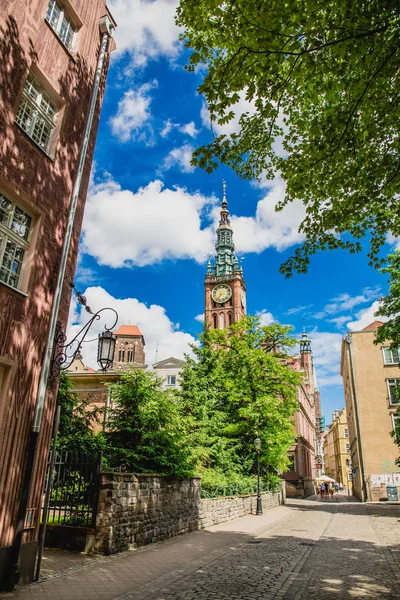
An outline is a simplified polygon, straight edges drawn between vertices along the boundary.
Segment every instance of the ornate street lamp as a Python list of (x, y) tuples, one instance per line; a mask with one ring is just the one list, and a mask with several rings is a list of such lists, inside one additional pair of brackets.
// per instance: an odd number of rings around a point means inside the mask
[(70, 283), (71, 288), (75, 291), (77, 297), (78, 303), (85, 307), (86, 312), (92, 315), (89, 320), (69, 343), (63, 331), (61, 322), (57, 322), (54, 343), (54, 349), (50, 367), (49, 380), (49, 384), (52, 385), (59, 375), (61, 371), (66, 371), (72, 363), (81, 349), (83, 343), (87, 343), (96, 340), (85, 340), (86, 337), (93, 323), (101, 318), (102, 313), (110, 310), (113, 314), (113, 321), (109, 328), (106, 324), (103, 333), (99, 334), (98, 339), (98, 344), (97, 361), (102, 371), (105, 371), (112, 365), (113, 361), (116, 339), (112, 333), (112, 329), (114, 329), (118, 320), (118, 315), (116, 311), (110, 307), (102, 308), (94, 314), (88, 305), (85, 297), (76, 289), (74, 284)]
[(254, 445), (256, 450), (257, 456), (257, 502), (256, 515), (263, 515), (262, 502), (260, 484), (260, 464), (259, 459), (261, 447), (261, 439), (257, 436), (254, 441)]

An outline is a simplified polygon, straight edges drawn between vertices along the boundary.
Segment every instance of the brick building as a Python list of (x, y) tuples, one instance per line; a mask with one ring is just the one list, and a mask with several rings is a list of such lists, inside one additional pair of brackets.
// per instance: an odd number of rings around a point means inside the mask
[(217, 230), (217, 241), (215, 247), (217, 252), (214, 266), (209, 259), (204, 283), (205, 291), (205, 309), (204, 313), (205, 321), (211, 329), (223, 329), (240, 320), (246, 313), (246, 285), (244, 280), (243, 271), (238, 259), (234, 252), (233, 233), (229, 217), (229, 212), (227, 208), (226, 187), (224, 182), (223, 187), (223, 197), (220, 214), (220, 221)]
[[(55, 407), (56, 386), (47, 387), (46, 367), (52, 344), (52, 323), (58, 318), (65, 327), (71, 292), (68, 284), (73, 278), (76, 264), (77, 250), (110, 52), (114, 49), (111, 34), (112, 19), (103, 0), (28, 0), (24, 2), (7, 0), (0, 3), (0, 335), (0, 586), (12, 586), (20, 574), (22, 582), (32, 579), (37, 546), (39, 521), (47, 457)], [(91, 100), (100, 82), (96, 105)], [(43, 398), (43, 410), (37, 401)], [(33, 468), (27, 466), (34, 457)], [(71, 245), (67, 242), (72, 231)]]
[(101, 429), (106, 426), (108, 409), (113, 409), (112, 395), (108, 385), (119, 381), (121, 371), (128, 368), (146, 369), (145, 358), (145, 340), (137, 325), (122, 325), (114, 333), (116, 340), (113, 365), (111, 369), (106, 372), (92, 369), (84, 364), (79, 354), (68, 370), (74, 390), (83, 399), (89, 402), (89, 407), (104, 409), (104, 423), (96, 423), (93, 429)]
[[(298, 388), (297, 393), (299, 409), (294, 416), (296, 436), (296, 442), (290, 450), (291, 469), (283, 475), (287, 482), (287, 493), (293, 495), (308, 496), (314, 493), (313, 481), (318, 468), (318, 474), (322, 474), (322, 449), (320, 429), (321, 413), (320, 394), (316, 379), (311, 350), (311, 343), (304, 332), (300, 344), (300, 354), (291, 358), (291, 367), (305, 374), (303, 382)], [(217, 229), (216, 255), (214, 265), (209, 259), (204, 284), (205, 289), (204, 312), (205, 323), (212, 329), (225, 329), (246, 315), (246, 287), (243, 271), (234, 252), (233, 233), (227, 208), (226, 187), (224, 182), (219, 225)]]
[(297, 397), (300, 409), (294, 414), (296, 442), (289, 450), (289, 455), (291, 462), (289, 471), (285, 472), (283, 476), (287, 483), (287, 495), (305, 497), (312, 495), (314, 491), (314, 480), (316, 476), (316, 469), (319, 447), (316, 431), (317, 420), (320, 415), (320, 396), (318, 387), (316, 383), (311, 347), (311, 342), (304, 331), (300, 343), (300, 354), (292, 357), (291, 362), (292, 368), (304, 374), (303, 380), (297, 391)]

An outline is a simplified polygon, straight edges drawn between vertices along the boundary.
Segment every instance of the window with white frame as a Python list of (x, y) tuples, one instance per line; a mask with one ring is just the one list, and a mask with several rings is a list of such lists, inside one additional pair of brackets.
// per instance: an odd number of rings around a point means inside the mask
[(344, 437), (347, 438), (349, 437), (349, 432), (347, 428), (344, 430)]
[(77, 31), (77, 28), (68, 14), (63, 5), (55, 0), (49, 0), (49, 2), (45, 18), (46, 20), (55, 32), (61, 41), (69, 50), (72, 48), (75, 35)]
[(346, 453), (349, 454), (350, 452), (350, 444), (346, 444)]
[(167, 385), (173, 386), (176, 385), (176, 375), (168, 375), (167, 378)]
[(392, 405), (400, 404), (400, 378), (395, 378), (397, 379), (387, 379), (386, 382), (387, 383), (389, 403)]
[(400, 417), (399, 415), (393, 413), (391, 414), (392, 422), (392, 427), (395, 432), (397, 422)]
[(383, 347), (383, 349), (384, 365), (397, 364), (400, 362), (399, 355), (399, 350), (388, 347)]
[(55, 127), (59, 107), (57, 103), (35, 76), (31, 73), (28, 78), (24, 88), (21, 101), (17, 111), (15, 121), (36, 144), (46, 152), (49, 152), (51, 140)]
[(132, 363), (134, 362), (134, 356), (135, 352), (134, 348), (129, 348), (127, 354), (127, 362)]
[(32, 217), (19, 206), (13, 202), (0, 191), (0, 281), (19, 289), (22, 275), (25, 256), (29, 245), (29, 239), (32, 226)]

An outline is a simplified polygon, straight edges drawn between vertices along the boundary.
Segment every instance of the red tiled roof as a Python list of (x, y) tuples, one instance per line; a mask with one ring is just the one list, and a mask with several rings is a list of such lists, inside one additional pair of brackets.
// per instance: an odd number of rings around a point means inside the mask
[(121, 325), (118, 330), (114, 332), (115, 335), (124, 336), (139, 336), (143, 337), (142, 334), (139, 329), (136, 325)]
[(97, 372), (93, 369), (87, 366), (85, 366), (85, 370), (86, 369), (88, 373), (94, 373)]
[(364, 328), (363, 327), (363, 331), (373, 330), (377, 330), (383, 323), (384, 322), (376, 320)]

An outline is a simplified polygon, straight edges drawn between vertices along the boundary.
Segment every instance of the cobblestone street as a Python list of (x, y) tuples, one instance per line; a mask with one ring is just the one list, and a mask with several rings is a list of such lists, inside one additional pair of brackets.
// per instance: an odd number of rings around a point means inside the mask
[[(290, 600), (311, 599), (337, 600), (360, 598), (390, 599), (400, 598), (400, 506), (387, 504), (364, 504), (348, 501), (345, 495), (334, 500), (312, 501), (289, 500), (287, 505), (270, 510), (260, 517), (250, 516), (218, 526), (120, 555), (86, 560), (78, 555), (72, 555), (63, 571), (53, 572), (47, 567), (47, 574), (41, 582), (20, 588), (9, 594), (0, 594), (0, 598), (16, 598), (22, 600), (37, 598), (61, 600), (153, 600), (286, 599)], [(50, 551), (46, 558), (51, 561), (57, 551)], [(61, 553), (56, 566), (61, 569), (63, 561)]]

